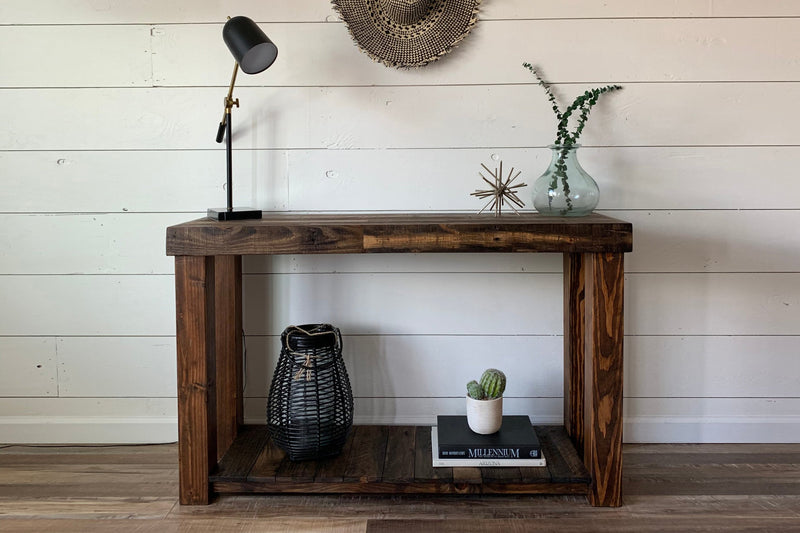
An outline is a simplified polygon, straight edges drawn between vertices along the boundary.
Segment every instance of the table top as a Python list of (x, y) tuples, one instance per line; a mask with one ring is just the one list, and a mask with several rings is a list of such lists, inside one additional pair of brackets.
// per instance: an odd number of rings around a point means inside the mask
[(582, 217), (547, 217), (535, 213), (507, 214), (496, 217), (490, 214), (440, 213), (387, 213), (333, 214), (282, 212), (265, 212), (261, 220), (221, 221), (206, 218), (168, 227), (166, 234), (166, 254), (172, 256), (312, 254), (484, 252), (515, 253), (553, 252), (557, 253), (604, 252), (624, 253), (632, 251), (632, 224), (600, 214), (592, 214)]

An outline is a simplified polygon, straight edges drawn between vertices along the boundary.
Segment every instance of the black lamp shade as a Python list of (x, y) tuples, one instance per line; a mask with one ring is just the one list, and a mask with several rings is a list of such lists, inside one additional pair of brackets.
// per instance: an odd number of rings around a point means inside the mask
[(227, 21), (223, 28), (223, 39), (242, 71), (248, 74), (258, 73), (266, 69), (275, 61), (278, 51), (276, 46), (256, 24), (252, 19), (242, 16), (236, 16)]

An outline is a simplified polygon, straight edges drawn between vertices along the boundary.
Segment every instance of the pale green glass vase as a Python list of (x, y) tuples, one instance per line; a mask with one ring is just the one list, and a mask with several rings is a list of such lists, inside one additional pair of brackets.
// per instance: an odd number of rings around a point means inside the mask
[(592, 177), (581, 167), (577, 157), (577, 152), (580, 145), (565, 146), (551, 145), (552, 157), (549, 167), (535, 182), (533, 190), (533, 203), (536, 210), (543, 215), (554, 216), (584, 216), (590, 214), (598, 204), (599, 198), (599, 187)]

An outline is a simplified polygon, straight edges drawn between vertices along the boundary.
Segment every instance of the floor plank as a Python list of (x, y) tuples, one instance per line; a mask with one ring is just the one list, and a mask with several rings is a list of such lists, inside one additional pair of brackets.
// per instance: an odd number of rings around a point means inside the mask
[(6, 518), (52, 519), (61, 518), (101, 519), (106, 520), (135, 518), (140, 519), (165, 519), (176, 504), (175, 495), (169, 497), (153, 498), (143, 497), (139, 498), (99, 497), (30, 497), (8, 497), (0, 498), (0, 531), (5, 531)]
[(538, 519), (517, 520), (513, 519), (495, 520), (368, 520), (367, 533), (377, 533), (407, 531), (418, 533), (484, 533), (489, 531), (522, 532), (558, 531), (559, 533), (612, 532), (626, 533), (669, 532), (682, 533), (687, 531), (706, 532), (730, 531), (745, 532), (797, 532), (797, 519), (778, 518), (772, 519), (737, 519), (734, 529), (728, 529), (732, 525), (729, 520), (710, 517), (700, 522), (694, 519), (641, 518), (624, 523), (612, 518), (596, 517), (591, 519), (585, 518), (576, 519), (572, 518), (558, 520), (557, 525), (550, 521)]
[(270, 482), (275, 480), (277, 472), (282, 462), (287, 457), (286, 453), (275, 446), (273, 442), (269, 439), (269, 444), (263, 448), (248, 476), (248, 480)]
[(225, 517), (219, 518), (148, 521), (129, 521), (112, 523), (98, 520), (0, 520), (0, 528), (10, 533), (40, 533), (44, 531), (56, 531), (60, 533), (85, 533), (108, 532), (133, 533), (297, 533), (309, 532), (330, 533), (364, 533), (366, 529), (366, 520), (350, 520), (344, 519), (325, 521), (288, 518), (276, 519), (266, 522), (257, 520)]
[(344, 481), (355, 481), (364, 483), (378, 481), (382, 479), (384, 461), (386, 452), (388, 433), (388, 426), (359, 426), (354, 428), (355, 434), (348, 464), (344, 474)]
[(413, 482), (414, 476), (416, 430), (416, 426), (392, 426), (389, 429), (385, 459), (383, 470), (383, 481), (390, 482)]
[(266, 426), (243, 426), (240, 431), (238, 438), (234, 441), (227, 453), (220, 461), (216, 472), (211, 478), (216, 481), (225, 481), (238, 479), (246, 477), (259, 457), (258, 450), (263, 450), (269, 438)]
[(415, 469), (414, 476), (417, 481), (435, 481), (448, 482), (454, 480), (454, 469), (440, 467), (434, 468), (432, 465), (432, 456), (431, 427), (421, 426), (416, 429), (415, 442)]
[(341, 453), (336, 456), (321, 460), (315, 476), (316, 481), (324, 483), (339, 483), (343, 481), (353, 444), (355, 430), (351, 429), (349, 432)]

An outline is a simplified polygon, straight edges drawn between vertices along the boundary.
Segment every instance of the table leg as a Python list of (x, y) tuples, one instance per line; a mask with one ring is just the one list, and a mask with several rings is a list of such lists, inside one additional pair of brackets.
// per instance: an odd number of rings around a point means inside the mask
[(197, 256), (175, 256), (176, 307), (177, 326), (176, 331), (178, 382), (179, 478), (180, 504), (209, 504), (209, 473), (216, 463), (216, 449), (217, 443), (216, 426), (215, 355), (214, 301), (215, 290), (214, 257)]
[(237, 435), (239, 427), (243, 422), (242, 381), (242, 256), (216, 256), (214, 268), (215, 276), (215, 314), (217, 407), (217, 459), (221, 459)]
[(624, 253), (588, 253), (584, 255), (586, 322), (585, 390), (584, 407), (584, 461), (592, 478), (592, 485), (589, 496), (590, 503), (595, 506), (621, 506), (623, 366), (623, 317)]
[(579, 253), (564, 253), (563, 272), (564, 297), (563, 301), (564, 311), (564, 386), (563, 390), (564, 402), (564, 423), (565, 429), (579, 453), (583, 452), (584, 395), (585, 319), (585, 280), (583, 255)]

